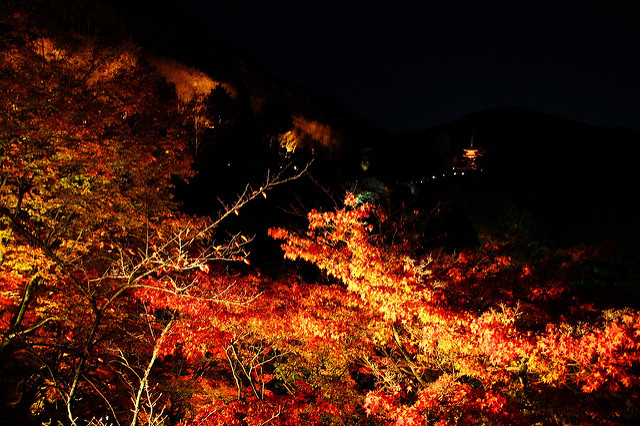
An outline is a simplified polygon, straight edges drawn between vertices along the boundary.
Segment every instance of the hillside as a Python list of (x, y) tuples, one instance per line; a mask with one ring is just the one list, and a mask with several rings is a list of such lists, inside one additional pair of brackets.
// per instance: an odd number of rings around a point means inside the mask
[[(329, 102), (255, 71), (236, 50), (183, 30), (192, 50), (184, 49), (180, 15), (164, 20), (173, 2), (43, 1), (2, 2), (0, 33), (0, 424), (93, 426), (122, 425), (183, 426), (505, 424), (636, 424), (640, 413), (640, 316), (633, 253), (600, 244), (600, 233), (570, 235), (571, 226), (554, 224), (560, 218), (582, 218), (578, 231), (600, 214), (577, 216), (605, 199), (624, 230), (633, 229), (622, 218), (638, 207), (623, 192), (612, 191), (591, 174), (594, 164), (619, 165), (599, 143), (617, 133), (613, 151), (627, 153), (637, 134), (589, 127), (514, 108), (482, 112), (422, 133), (393, 137)], [(460, 157), (471, 133), (482, 155), (475, 164)], [(590, 147), (567, 172), (566, 160), (585, 139)], [(636, 171), (617, 170), (613, 178), (636, 181)]]
[[(219, 207), (217, 198), (227, 199), (240, 190), (243, 182), (258, 182), (268, 169), (276, 169), (291, 162), (301, 167), (314, 158), (312, 172), (319, 184), (331, 193), (374, 177), (401, 194), (403, 184), (428, 180), (435, 175), (447, 174), (461, 160), (462, 148), (468, 146), (472, 137), (484, 154), (481, 161), (486, 169), (485, 192), (472, 191), (478, 196), (466, 207), (481, 206), (480, 211), (499, 210), (486, 214), (474, 214), (476, 220), (488, 221), (505, 210), (521, 210), (523, 215), (531, 214), (543, 234), (537, 237), (576, 243), (607, 239), (633, 240), (638, 231), (626, 229), (640, 208), (631, 193), (639, 178), (633, 164), (640, 148), (638, 133), (630, 130), (597, 128), (518, 108), (505, 107), (472, 114), (459, 120), (417, 133), (392, 136), (348, 112), (334, 102), (317, 98), (310, 89), (292, 85), (267, 74), (262, 67), (230, 43), (213, 37), (209, 31), (176, 8), (174, 2), (168, 0), (154, 3), (102, 2), (62, 2), (52, 9), (47, 1), (32, 7), (41, 21), (45, 19), (50, 32), (73, 30), (77, 33), (115, 41), (130, 40), (145, 49), (146, 58), (157, 65), (165, 60), (161, 74), (179, 85), (190, 84), (184, 77), (186, 70), (196, 70), (212, 82), (219, 82), (232, 94), (233, 100), (213, 100), (216, 106), (200, 113), (197, 138), (197, 167), (202, 171), (189, 187), (179, 186), (178, 198), (184, 202), (187, 211), (212, 213)], [(304, 202), (308, 208), (316, 206), (323, 193), (313, 184), (298, 191), (313, 194)], [(175, 58), (182, 64), (182, 83), (177, 82), (176, 73), (164, 58)], [(206, 127), (217, 120), (219, 125), (216, 130)], [(288, 202), (278, 208), (291, 210)], [(363, 174), (363, 162), (370, 166)], [(211, 194), (203, 200), (202, 193)]]
[(393, 175), (397, 169), (403, 172), (398, 177), (408, 181), (422, 180), (426, 182), (424, 190), (428, 192), (432, 176), (450, 172), (451, 168), (462, 161), (463, 148), (470, 146), (471, 137), (482, 155), (479, 161), (483, 171), (477, 178), (473, 190), (468, 191), (467, 205), (478, 219), (490, 220), (489, 214), (500, 215), (499, 208), (515, 208), (532, 215), (543, 233), (542, 237), (576, 243), (607, 239), (623, 240), (629, 243), (638, 235), (638, 228), (633, 219), (640, 210), (640, 205), (633, 194), (640, 178), (635, 162), (640, 152), (640, 133), (632, 130), (599, 128), (516, 107), (504, 107), (471, 114), (456, 121), (435, 127), (424, 132), (396, 135), (393, 148), (379, 151), (379, 157), (384, 158), (382, 174)]

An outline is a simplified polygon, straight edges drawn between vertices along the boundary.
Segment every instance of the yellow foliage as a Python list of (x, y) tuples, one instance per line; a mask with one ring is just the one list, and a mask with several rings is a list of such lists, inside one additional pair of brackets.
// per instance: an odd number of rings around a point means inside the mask
[(297, 114), (293, 118), (293, 129), (283, 134), (279, 135), (280, 146), (290, 154), (304, 145), (309, 145), (312, 150), (318, 146), (331, 151), (336, 149), (340, 143), (340, 139), (335, 130), (330, 126), (315, 120), (311, 120)]
[(382, 321), (374, 321), (371, 326), (373, 331), (373, 342), (378, 345), (385, 345), (389, 343), (392, 339), (392, 332), (390, 328), (386, 326), (386, 323)]
[(36, 39), (33, 45), (33, 47), (37, 54), (41, 56), (47, 62), (60, 60), (68, 56), (67, 52), (63, 49), (61, 49), (50, 39), (45, 37), (41, 37)]
[[(83, 70), (93, 66), (96, 60), (94, 43), (88, 39), (81, 47), (72, 51), (61, 48), (57, 43), (47, 37), (42, 37), (35, 40), (32, 46), (33, 50), (47, 62), (62, 62), (63, 66), (70, 70)], [(89, 87), (97, 82), (104, 79), (111, 79), (116, 76), (119, 72), (129, 70), (138, 66), (138, 56), (133, 47), (129, 47), (124, 50), (118, 55), (111, 57), (91, 72), (86, 82)]]
[(98, 81), (104, 79), (110, 79), (117, 75), (119, 72), (129, 70), (135, 68), (138, 63), (137, 55), (129, 51), (123, 51), (120, 55), (109, 61), (97, 69), (93, 71), (87, 82), (89, 87)]
[(149, 61), (156, 69), (158, 73), (175, 86), (177, 96), (181, 102), (187, 103), (193, 100), (201, 99), (221, 84), (233, 97), (237, 96), (234, 88), (227, 84), (215, 81), (201, 71), (178, 62), (172, 59), (166, 58), (150, 57)]
[(286, 150), (287, 153), (293, 153), (298, 148), (302, 145), (302, 142), (294, 130), (289, 131), (279, 136), (280, 147)]

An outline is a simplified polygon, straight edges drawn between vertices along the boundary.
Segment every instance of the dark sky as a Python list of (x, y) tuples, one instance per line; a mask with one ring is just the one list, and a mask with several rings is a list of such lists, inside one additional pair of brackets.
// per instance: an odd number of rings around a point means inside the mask
[(311, 86), (320, 96), (334, 98), (349, 109), (393, 132), (423, 129), (459, 118), (466, 114), (497, 106), (516, 105), (595, 125), (620, 126), (640, 129), (640, 0), (596, 0), (426, 1), (275, 0), (267, 1), (232, 0), (220, 1), (185, 0), (186, 7), (209, 25), (213, 33), (241, 47), (277, 77)]

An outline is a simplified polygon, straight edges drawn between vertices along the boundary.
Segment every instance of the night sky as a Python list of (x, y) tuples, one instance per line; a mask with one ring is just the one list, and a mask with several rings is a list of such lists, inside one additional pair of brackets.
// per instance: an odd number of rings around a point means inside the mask
[(318, 95), (335, 99), (354, 112), (392, 132), (419, 130), (457, 119), (467, 114), (498, 106), (515, 105), (590, 124), (640, 129), (640, 0), (439, 1), (337, 1), (275, 0), (262, 2), (245, 0), (218, 1), (186, 0), (182, 5), (209, 26), (213, 34), (234, 43), (263, 65), (276, 77), (310, 86)]

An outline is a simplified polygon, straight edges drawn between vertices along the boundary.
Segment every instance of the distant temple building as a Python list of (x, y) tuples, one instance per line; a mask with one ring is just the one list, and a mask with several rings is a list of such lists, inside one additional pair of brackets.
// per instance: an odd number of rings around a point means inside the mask
[(473, 146), (473, 137), (472, 135), (470, 146), (467, 148), (463, 148), (464, 152), (463, 156), (468, 164), (468, 168), (472, 170), (477, 170), (477, 160), (480, 155), (479, 150)]

